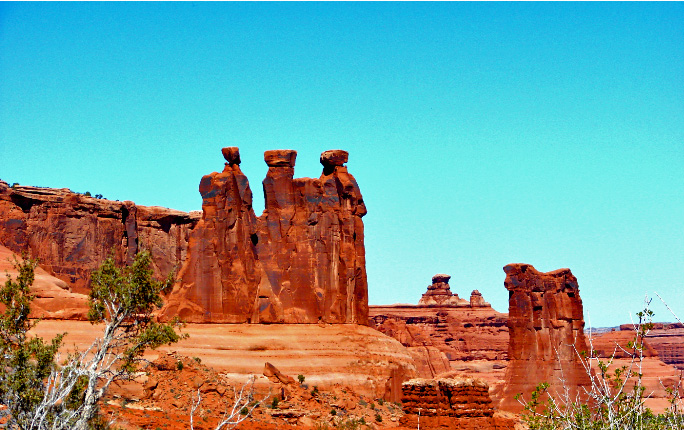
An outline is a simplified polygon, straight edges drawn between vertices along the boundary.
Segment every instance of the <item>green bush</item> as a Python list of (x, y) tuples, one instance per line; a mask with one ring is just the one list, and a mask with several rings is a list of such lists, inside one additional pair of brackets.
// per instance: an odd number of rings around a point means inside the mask
[(642, 383), (644, 377), (640, 372), (646, 338), (652, 326), (653, 313), (649, 308), (650, 300), (647, 299), (645, 309), (637, 314), (639, 321), (634, 332), (635, 338), (627, 344), (627, 351), (631, 358), (631, 364), (612, 369), (613, 357), (607, 358), (598, 357), (594, 351), (586, 352), (576, 352), (579, 359), (588, 373), (592, 384), (584, 401), (566, 402), (561, 398), (555, 398), (548, 390), (549, 384), (545, 382), (539, 384), (533, 392), (529, 401), (523, 402), (520, 394), (515, 397), (525, 406), (521, 418), (530, 430), (568, 430), (572, 429), (591, 430), (684, 430), (684, 417), (681, 413), (680, 381), (676, 387), (666, 387), (671, 407), (662, 414), (656, 415), (645, 406), (645, 388)]

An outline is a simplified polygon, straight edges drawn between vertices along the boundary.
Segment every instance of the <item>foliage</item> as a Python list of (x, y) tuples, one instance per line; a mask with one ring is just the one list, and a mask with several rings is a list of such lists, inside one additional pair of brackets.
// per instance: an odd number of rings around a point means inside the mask
[(300, 374), (299, 374), (297, 378), (298, 378), (299, 383), (302, 384), (304, 383), (305, 379), (304, 375)]
[(653, 326), (652, 322), (653, 314), (649, 307), (651, 301), (647, 299), (644, 310), (637, 313), (638, 322), (634, 327), (634, 339), (627, 344), (627, 348), (620, 347), (630, 358), (629, 364), (614, 368), (615, 353), (608, 359), (599, 357), (592, 348), (590, 352), (575, 351), (589, 377), (591, 385), (580, 398), (570, 399), (567, 388), (563, 395), (555, 396), (548, 392), (549, 384), (544, 382), (538, 385), (527, 402), (522, 402), (519, 394), (516, 398), (524, 405), (523, 420), (531, 430), (565, 430), (573, 429), (602, 430), (606, 429), (647, 430), (684, 429), (684, 418), (681, 413), (680, 381), (675, 387), (665, 387), (670, 397), (670, 408), (662, 414), (656, 416), (644, 404), (650, 394), (645, 392), (641, 370), (646, 337)]
[(20, 261), (15, 258), (13, 263), (19, 275), (13, 281), (8, 273), (6, 282), (0, 290), (0, 301), (6, 310), (0, 317), (0, 403), (7, 406), (7, 427), (14, 427), (22, 429), (30, 428), (32, 413), (41, 402), (44, 390), (43, 381), (55, 368), (54, 360), (63, 338), (63, 334), (57, 336), (48, 344), (38, 337), (29, 337), (28, 332), (35, 324), (29, 319), (30, 305), (34, 297), (29, 291), (34, 279), (34, 272), (37, 262), (25, 257)]
[(105, 332), (86, 351), (74, 353), (59, 367), (57, 353), (64, 335), (59, 335), (47, 345), (38, 337), (28, 338), (27, 334), (33, 325), (28, 318), (32, 296), (29, 289), (34, 279), (35, 261), (25, 259), (23, 263), (15, 262), (19, 275), (16, 281), (8, 280), (0, 293), (0, 299), (7, 309), (0, 318), (0, 347), (3, 361), (0, 371), (0, 400), (8, 406), (8, 427), (23, 429), (83, 430), (107, 427), (98, 416), (98, 403), (113, 381), (130, 379), (143, 360), (142, 355), (145, 350), (176, 342), (182, 337), (176, 331), (177, 323), (163, 324), (153, 321), (151, 312), (162, 305), (161, 292), (171, 284), (172, 278), (162, 282), (154, 280), (151, 265), (151, 258), (148, 252), (140, 252), (131, 265), (123, 268), (117, 267), (112, 258), (107, 259), (92, 276), (92, 289), (89, 299), (88, 317), (93, 324), (102, 324)]

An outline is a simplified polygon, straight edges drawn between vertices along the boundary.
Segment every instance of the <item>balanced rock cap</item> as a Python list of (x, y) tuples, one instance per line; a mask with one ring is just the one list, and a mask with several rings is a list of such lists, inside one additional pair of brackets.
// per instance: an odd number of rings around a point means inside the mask
[(237, 164), (238, 165), (241, 163), (239, 151), (239, 147), (222, 147), (222, 153), (227, 162), (231, 165)]
[(264, 160), (269, 167), (294, 167), (297, 155), (297, 151), (293, 150), (269, 150), (264, 152)]
[(336, 149), (338, 150), (328, 150), (321, 153), (320, 159), (320, 163), (325, 166), (343, 166), (348, 160), (348, 155), (349, 155), (347, 151)]
[(451, 277), (450, 275), (442, 274), (437, 274), (433, 276), (432, 279), (433, 284), (440, 283), (447, 283), (448, 285), (449, 280)]

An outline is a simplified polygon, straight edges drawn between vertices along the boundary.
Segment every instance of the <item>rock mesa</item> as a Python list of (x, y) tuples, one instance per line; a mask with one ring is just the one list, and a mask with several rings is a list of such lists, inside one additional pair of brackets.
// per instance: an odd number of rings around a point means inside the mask
[(185, 259), (189, 232), (200, 218), (198, 213), (187, 213), (159, 207), (138, 206), (129, 201), (121, 202), (91, 197), (67, 190), (24, 186), (11, 186), (0, 180), (0, 243), (15, 253), (27, 252), (34, 258), (38, 259), (42, 268), (51, 275), (62, 280), (76, 293), (88, 293), (90, 275), (112, 252), (119, 263), (130, 262), (138, 251), (143, 248), (151, 252), (155, 273), (160, 276), (165, 276), (176, 270)]

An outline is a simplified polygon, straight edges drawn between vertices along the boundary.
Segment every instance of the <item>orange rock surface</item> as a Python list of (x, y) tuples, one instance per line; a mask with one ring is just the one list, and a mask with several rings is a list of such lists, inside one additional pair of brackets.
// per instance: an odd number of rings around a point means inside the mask
[(290, 150), (266, 151), (264, 158), (269, 167), (263, 186), (265, 198), (265, 211), (259, 218), (255, 217), (252, 207), (252, 195), (247, 178), (240, 171), (239, 149), (233, 147), (222, 150), (227, 162), (222, 173), (213, 173), (202, 178), (200, 189), (203, 199), (203, 217), (190, 235), (189, 256), (179, 274), (180, 281), (170, 296), (162, 315), (168, 318), (178, 315), (185, 320), (193, 322), (262, 323), (346, 323), (367, 324), (368, 314), (363, 222), (361, 218), (367, 213), (358, 185), (345, 166), (349, 154), (338, 149), (321, 153), (323, 172), (319, 179), (293, 179), (296, 151)]
[(505, 376), (505, 385), (495, 393), (501, 409), (517, 412), (523, 408), (514, 396), (520, 392), (525, 399), (530, 399), (530, 394), (539, 383), (546, 382), (550, 384), (549, 393), (554, 394), (563, 393), (566, 387), (573, 399), (581, 387), (589, 385), (589, 377), (579, 360), (578, 352), (589, 351), (584, 332), (583, 308), (577, 281), (569, 269), (561, 269), (543, 274), (528, 264), (509, 264), (503, 268), (507, 276), (503, 284), (509, 292), (509, 316), (508, 323), (510, 340), (508, 356), (509, 362)]
[[(30, 290), (35, 297), (32, 303), (30, 317), (48, 319), (75, 319), (86, 320), (88, 308), (86, 295), (71, 292), (67, 283), (50, 275), (38, 265), (34, 271), (35, 278)], [(0, 246), (0, 273), (8, 275), (14, 280), (18, 274), (13, 263), (15, 259), (22, 262), (21, 258), (4, 246)], [(0, 312), (5, 310), (0, 304)], [(5, 277), (2, 282), (6, 281)]]
[(95, 270), (113, 251), (118, 262), (131, 261), (136, 252), (142, 248), (148, 249), (152, 255), (156, 275), (165, 276), (183, 263), (186, 254), (188, 233), (200, 218), (198, 213), (186, 213), (165, 208), (137, 206), (132, 202), (122, 202), (90, 197), (62, 189), (21, 186), (9, 187), (6, 182), (0, 181), (0, 243), (16, 253), (29, 252), (33, 258), (38, 258), (43, 270), (67, 283), (74, 292), (86, 294), (91, 271)]
[[(395, 340), (368, 327), (352, 324), (317, 325), (295, 324), (189, 324), (182, 330), (191, 337), (170, 347), (163, 347), (156, 351), (150, 351), (146, 357), (152, 360), (172, 350), (184, 356), (200, 358), (203, 364), (225, 374), (228, 382), (243, 383), (249, 375), (263, 373), (264, 363), (269, 362), (286, 375), (304, 375), (308, 383), (322, 388), (330, 388), (339, 383), (353, 388), (361, 395), (395, 401), (401, 397), (400, 382), (416, 376), (413, 360), (408, 351)], [(41, 322), (33, 329), (34, 333), (49, 340), (58, 333), (68, 332), (64, 342), (65, 351), (75, 345), (84, 350), (101, 332), (102, 328), (83, 321), (69, 321), (51, 320)]]
[(402, 402), (402, 408), (405, 414), (400, 420), (401, 424), (409, 428), (440, 429), (479, 430), (513, 429), (516, 421), (513, 417), (506, 419), (501, 416), (494, 417), (495, 413), (489, 393), (489, 387), (486, 382), (478, 379), (455, 378), (451, 379), (441, 378), (439, 379), (413, 379), (402, 384), (403, 395)]
[(487, 380), (490, 385), (495, 386), (501, 382), (506, 364), (508, 341), (507, 315), (496, 311), (475, 291), (470, 301), (459, 299), (457, 294), (452, 293), (448, 284), (449, 275), (434, 275), (433, 282), (421, 299), (421, 303), (432, 303), (421, 305), (390, 305), (369, 307), (371, 326), (396, 339), (408, 348), (414, 358), (419, 376), (423, 378), (432, 378), (451, 371), (455, 375), (475, 375), (480, 378)]
[[(658, 352), (658, 356), (662, 361), (684, 371), (684, 326), (680, 323), (655, 323), (653, 329), (648, 332), (647, 340), (649, 345)], [(620, 330), (629, 332), (633, 331), (632, 324), (620, 325)]]

